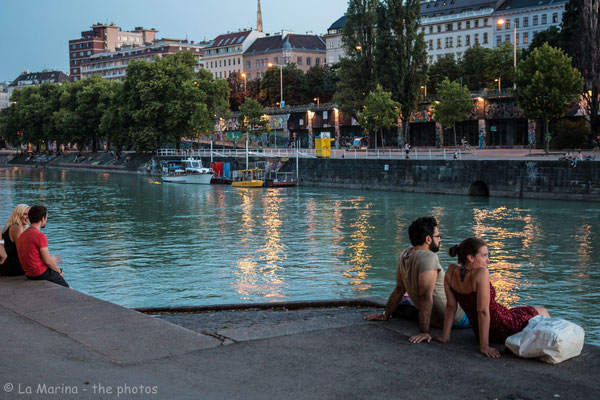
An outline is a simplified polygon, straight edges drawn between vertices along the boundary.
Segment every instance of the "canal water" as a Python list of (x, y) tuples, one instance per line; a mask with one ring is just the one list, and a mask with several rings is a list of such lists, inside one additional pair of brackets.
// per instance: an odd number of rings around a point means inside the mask
[(407, 227), (418, 216), (432, 215), (438, 219), (443, 237), (440, 259), (444, 268), (452, 261), (446, 252), (450, 246), (469, 236), (480, 236), (490, 244), (492, 281), (497, 290), (498, 300), (508, 306), (535, 305), (547, 307), (552, 315), (568, 319), (585, 327), (587, 343), (600, 344), (600, 204), (572, 201), (509, 199), (314, 188), (260, 189), (238, 189), (227, 186), (208, 186), (161, 184), (158, 180), (145, 176), (78, 171), (2, 168), (0, 172), (0, 220), (3, 225), (15, 204), (45, 204), (49, 209), (49, 220), (46, 229), (51, 253), (62, 256), (66, 279), (76, 290), (128, 307), (196, 306), (217, 304), (373, 297), (387, 297), (394, 287), (397, 256), (408, 243)]

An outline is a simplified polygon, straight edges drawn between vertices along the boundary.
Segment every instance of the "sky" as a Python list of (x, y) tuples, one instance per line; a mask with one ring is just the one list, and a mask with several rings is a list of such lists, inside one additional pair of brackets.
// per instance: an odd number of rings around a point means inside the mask
[[(103, 0), (99, 1), (81, 0), (0, 0), (0, 81), (14, 81), (23, 71), (38, 72), (48, 68), (68, 73), (68, 40), (81, 38), (81, 31), (87, 31), (95, 23), (113, 23), (126, 32), (140, 26), (158, 29), (157, 38), (173, 38), (199, 41), (212, 39), (220, 34), (249, 27), (256, 27), (257, 0)], [(263, 31), (274, 34), (286, 28), (300, 34), (310, 31), (316, 34), (324, 34), (329, 26), (344, 14), (347, 8), (347, 0), (261, 0)]]

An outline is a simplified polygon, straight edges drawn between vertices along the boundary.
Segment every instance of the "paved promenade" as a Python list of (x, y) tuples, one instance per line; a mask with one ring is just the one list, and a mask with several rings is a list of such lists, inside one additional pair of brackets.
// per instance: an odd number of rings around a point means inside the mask
[(410, 344), (406, 339), (416, 331), (416, 322), (395, 318), (387, 322), (365, 322), (363, 316), (375, 310), (367, 308), (332, 308), (288, 310), (245, 310), (149, 316), (46, 282), (34, 282), (19, 278), (0, 278), (0, 399), (349, 399), (596, 399), (600, 390), (600, 350), (593, 346), (586, 346), (581, 356), (558, 365), (521, 359), (504, 352), (500, 359), (488, 359), (479, 354), (477, 343), (471, 330), (455, 331), (452, 343)]

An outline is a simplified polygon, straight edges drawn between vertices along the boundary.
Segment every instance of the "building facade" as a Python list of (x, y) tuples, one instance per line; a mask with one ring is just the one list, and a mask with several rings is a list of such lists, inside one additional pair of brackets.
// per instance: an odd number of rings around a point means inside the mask
[[(518, 48), (527, 48), (537, 33), (545, 30), (552, 26), (560, 27), (565, 9), (566, 0), (506, 0), (498, 7), (494, 13), (494, 18), (496, 22), (494, 25), (494, 47), (500, 46), (504, 42), (516, 43)], [(504, 21), (499, 25), (497, 21)]]
[(289, 31), (283, 31), (281, 34), (257, 39), (254, 42), (243, 54), (244, 69), (247, 79), (253, 79), (262, 77), (269, 67), (269, 63), (275, 66), (283, 66), (294, 62), (301, 71), (306, 72), (313, 66), (322, 66), (326, 64), (326, 56), (325, 43), (319, 36), (312, 34), (295, 34)]
[(428, 55), (428, 62), (433, 63), (443, 56), (450, 54), (457, 59), (461, 58), (465, 50), (475, 45), (479, 45), (486, 48), (493, 47), (494, 20), (492, 15), (496, 7), (503, 1), (461, 0), (438, 0), (421, 3), (421, 30), (424, 34)]
[(129, 62), (136, 60), (153, 61), (155, 57), (160, 57), (182, 51), (191, 51), (196, 59), (195, 73), (202, 67), (202, 55), (205, 44), (178, 40), (174, 39), (163, 39), (143, 46), (124, 46), (114, 51), (99, 53), (91, 56), (80, 65), (81, 70), (80, 75), (81, 79), (97, 74), (108, 80), (115, 80), (122, 81), (126, 74), (126, 70)]
[(342, 35), (343, 37), (343, 28), (347, 20), (347, 16), (343, 16), (333, 23), (328, 29), (327, 33), (324, 37), (326, 46), (326, 53), (327, 65), (331, 66), (337, 63), (345, 56), (345, 52), (343, 48)]
[(233, 73), (240, 73), (244, 72), (243, 53), (259, 38), (265, 37), (266, 33), (256, 30), (247, 30), (218, 36), (207, 45), (204, 51), (204, 68), (213, 74), (215, 78), (227, 78)]
[(153, 42), (157, 31), (153, 29), (145, 29), (142, 27), (137, 27), (132, 31), (121, 31), (121, 28), (113, 24), (107, 25), (98, 23), (92, 26), (92, 30), (81, 32), (81, 38), (69, 40), (69, 61), (70, 69), (69, 74), (73, 80), (81, 79), (81, 65), (85, 62), (89, 60), (91, 56), (99, 53), (112, 52), (124, 46), (144, 46)]

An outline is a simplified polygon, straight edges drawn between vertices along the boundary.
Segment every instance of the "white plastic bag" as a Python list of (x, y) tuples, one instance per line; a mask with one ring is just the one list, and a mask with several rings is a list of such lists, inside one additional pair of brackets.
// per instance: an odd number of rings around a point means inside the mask
[(563, 319), (539, 316), (530, 319), (524, 330), (507, 338), (505, 344), (513, 353), (520, 357), (529, 358), (537, 358), (548, 363), (556, 364), (581, 354), (584, 342), (585, 333), (582, 327)]

